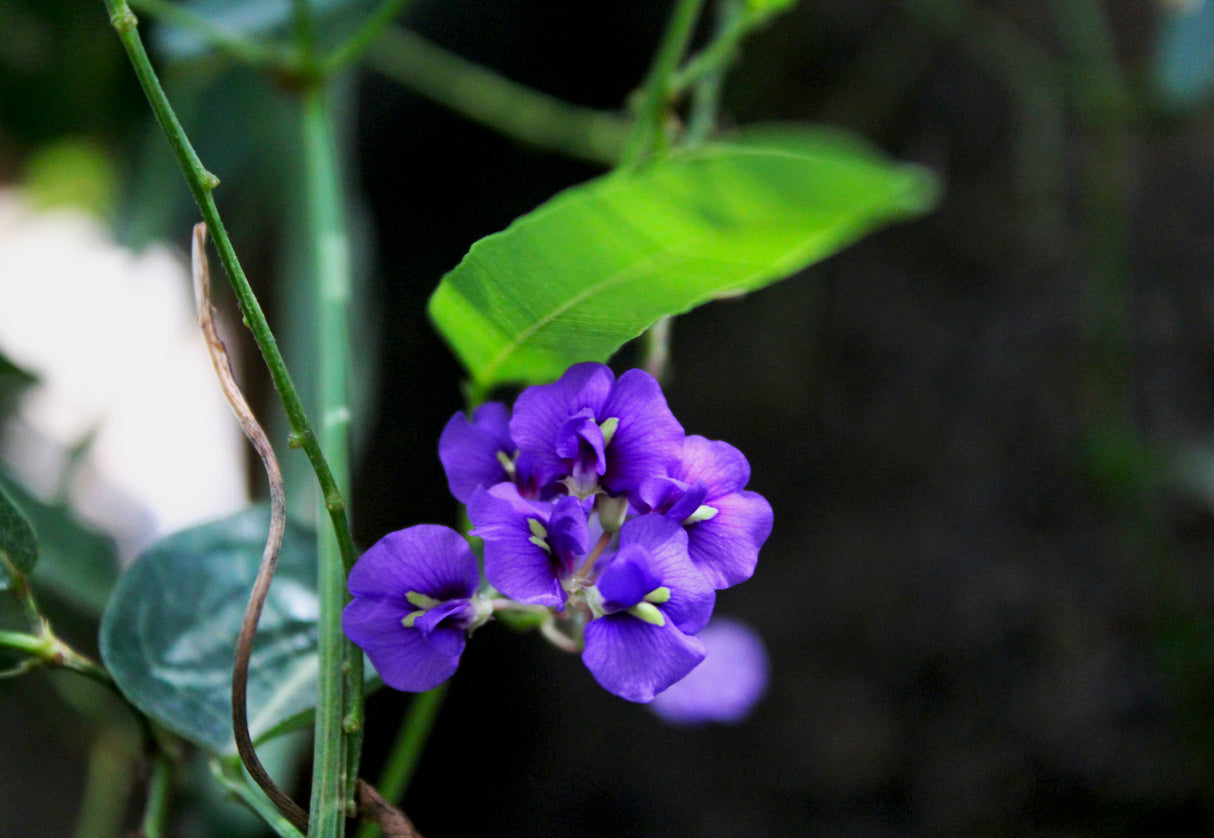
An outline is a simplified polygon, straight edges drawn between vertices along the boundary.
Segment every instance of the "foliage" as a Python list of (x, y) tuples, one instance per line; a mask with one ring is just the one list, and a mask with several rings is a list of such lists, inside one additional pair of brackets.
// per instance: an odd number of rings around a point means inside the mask
[[(272, 516), (263, 507), (170, 535), (149, 549), (116, 579), (113, 543), (79, 525), (67, 510), (13, 487), (16, 503), (0, 492), (0, 589), (14, 589), (30, 617), (30, 632), (0, 632), (0, 645), (27, 656), (11, 675), (39, 666), (64, 666), (118, 691), (142, 724), (143, 744), (153, 761), (143, 833), (163, 834), (178, 736), (216, 758), (215, 779), (259, 812), (280, 835), (341, 836), (354, 809), (363, 727), (362, 655), (339, 630), (355, 551), (348, 517), (351, 350), (352, 262), (338, 137), (330, 97), (340, 77), (367, 54), (379, 65), (402, 68), (432, 97), (519, 140), (619, 168), (564, 192), (479, 243), (439, 282), (428, 307), (432, 320), (469, 372), (470, 406), (500, 384), (544, 384), (580, 361), (607, 361), (624, 343), (650, 330), (660, 344), (663, 322), (710, 301), (749, 293), (795, 274), (883, 226), (930, 211), (939, 190), (928, 171), (892, 161), (860, 139), (836, 130), (802, 125), (747, 126), (727, 134), (717, 129), (720, 86), (742, 38), (792, 6), (792, 0), (722, 0), (716, 33), (690, 52), (703, 2), (680, 0), (628, 118), (567, 105), (399, 32), (371, 48), (405, 6), (402, 1), (352, 2), (104, 0), (111, 22), (180, 167), (287, 415), (291, 446), (302, 448), (319, 484), (322, 526), (315, 533), (291, 524), (277, 544)], [(304, 261), (313, 262), (314, 284), (297, 294), (319, 369), (305, 371), (298, 389), (225, 227), (212, 193), (221, 180), (203, 165), (146, 52), (134, 10), (163, 22), (156, 39), (177, 73), (221, 56), (263, 71), (291, 96), (304, 189)], [(714, 594), (688, 544), (734, 526), (728, 505), (747, 502), (745, 458), (701, 438), (696, 451), (713, 450), (710, 480), (682, 461), (683, 431), (672, 418), (670, 443), (646, 481), (668, 482), (666, 503), (650, 497), (648, 515), (622, 529), (634, 565), (601, 560), (616, 599), (600, 597), (591, 569), (611, 540), (612, 531), (583, 546), (578, 600), (592, 613), (589, 666), (620, 695), (646, 701), (688, 672), (705, 654), (693, 636), (707, 621)], [(417, 609), (384, 621), (376, 597), (356, 603), (374, 631), (409, 628), (410, 642), (427, 643), (442, 619), (449, 644), (500, 610), (518, 609), (517, 627), (534, 617), (533, 602), (509, 604), (477, 586), (474, 557), (465, 547), (459, 555), (471, 588), (455, 593), (419, 582), (400, 594)], [(315, 730), (310, 810), (306, 813), (273, 783), (253, 752), (238, 746), (240, 693), (232, 674), (238, 634), (257, 631), (249, 663), (248, 703), (252, 738), (259, 743), (308, 724)], [(101, 667), (55, 636), (25, 583), (41, 551), (45, 557), (37, 578), (87, 614), (100, 612)], [(582, 438), (615, 454), (642, 450), (653, 409), (586, 418), (584, 405), (572, 412)], [(679, 667), (647, 671), (645, 645), (619, 642), (668, 625), (686, 629)], [(411, 772), (442, 693), (438, 693), (390, 759), (398, 777)], [(633, 590), (632, 577), (659, 559), (676, 569)], [(601, 520), (622, 522), (629, 502), (603, 497)], [(747, 540), (755, 553), (771, 528), (770, 508), (763, 512)], [(454, 76), (471, 79), (505, 104), (462, 92)], [(516, 469), (509, 446), (490, 452), (489, 466)], [(383, 824), (404, 816), (380, 799), (369, 811)], [(509, 113), (544, 113), (545, 130), (527, 128)], [(515, 534), (536, 550), (555, 550), (532, 528)], [(355, 574), (376, 577), (400, 570), (386, 559)], [(703, 604), (693, 619), (679, 613), (688, 590)], [(647, 674), (644, 690), (622, 684), (634, 669)], [(227, 392), (251, 438), (243, 397)], [(209, 344), (217, 370), (228, 362), (216, 339)], [(579, 461), (575, 483), (585, 489), (591, 466)], [(42, 172), (35, 180), (58, 195), (63, 186)], [(750, 576), (756, 556), (746, 555), (746, 569), (717, 588)], [(673, 128), (671, 117), (684, 110), (687, 129)], [(410, 51), (409, 60), (393, 61), (384, 51)], [(225, 120), (207, 132), (239, 132)], [(624, 390), (635, 385), (642, 373), (619, 379)]]

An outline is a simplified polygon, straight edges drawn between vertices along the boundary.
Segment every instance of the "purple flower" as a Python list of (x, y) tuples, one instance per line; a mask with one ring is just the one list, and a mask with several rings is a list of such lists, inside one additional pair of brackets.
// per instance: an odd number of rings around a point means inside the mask
[(692, 725), (716, 722), (731, 724), (743, 721), (766, 690), (768, 679), (768, 659), (762, 641), (754, 630), (742, 623), (726, 618), (716, 618), (699, 633), (707, 652), (705, 660), (685, 677), (657, 696), (651, 706), (655, 713), (670, 723)]
[(690, 558), (718, 590), (746, 581), (753, 574), (760, 549), (772, 531), (773, 514), (769, 503), (758, 493), (743, 490), (750, 477), (749, 463), (739, 450), (726, 443), (694, 435), (686, 437), (682, 459), (664, 476), (647, 478), (634, 495), (633, 503), (642, 512), (656, 511), (682, 523), (688, 533)]
[(694, 634), (707, 623), (715, 602), (715, 592), (687, 555), (687, 535), (678, 523), (662, 515), (646, 515), (626, 521), (620, 532), (620, 547), (613, 556), (605, 558), (590, 599), (597, 616), (586, 625), (583, 661), (600, 685), (627, 700), (645, 702), (688, 674), (705, 656), (704, 646)]
[(453, 415), (442, 432), (439, 443), (439, 456), (447, 476), (450, 490), (457, 499), (466, 504), (476, 489), (514, 481), (518, 475), (515, 466), (517, 450), (508, 430), (509, 414), (505, 405), (498, 402), (489, 402), (474, 410), (471, 422), (461, 411)]
[(346, 636), (365, 651), (385, 683), (399, 690), (417, 692), (428, 690), (448, 679), (455, 671), (464, 648), (467, 630), (488, 618), (473, 599), (479, 580), (476, 560), (463, 536), (449, 528), (435, 525), (420, 525), (386, 535), (358, 559), (347, 580), (353, 599), (344, 609), (341, 622)]
[(589, 529), (582, 501), (571, 497), (561, 497), (553, 503), (524, 500), (512, 484), (504, 483), (488, 489), (480, 488), (472, 496), (468, 505), (468, 515), (475, 528), (469, 533), (485, 540), (484, 563), (486, 578), (498, 591), (515, 600), (563, 610), (566, 594), (562, 583), (569, 578), (588, 549)]
[(641, 370), (630, 370), (616, 380), (609, 367), (598, 363), (582, 363), (571, 366), (556, 383), (526, 388), (516, 400), (508, 431), (519, 449), (519, 467), (531, 474), (543, 490), (563, 485), (570, 495), (588, 497), (601, 489), (613, 494), (633, 491), (647, 477), (664, 475), (681, 454), (684, 432), (669, 410), (656, 379)]

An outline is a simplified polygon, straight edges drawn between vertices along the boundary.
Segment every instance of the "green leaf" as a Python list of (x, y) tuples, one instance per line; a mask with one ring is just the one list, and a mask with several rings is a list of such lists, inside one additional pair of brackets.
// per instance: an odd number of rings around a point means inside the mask
[(8, 590), (12, 585), (15, 574), (28, 575), (33, 569), (38, 558), (36, 538), (32, 527), (29, 522), (4, 490), (0, 487), (0, 590)]
[(475, 243), (463, 261), (445, 276), (428, 304), (431, 318), (469, 372), (474, 387), (483, 392), (498, 384), (543, 382), (558, 377), (572, 362), (604, 360), (663, 316), (677, 314), (714, 299), (744, 294), (786, 277), (835, 252), (882, 224), (923, 213), (933, 206), (937, 192), (935, 179), (921, 167), (893, 163), (859, 140), (831, 129), (770, 126), (747, 130), (731, 140), (708, 144), (633, 171), (617, 172), (564, 191), (504, 230)]
[[(188, 739), (222, 755), (235, 753), (231, 717), (231, 679), (236, 641), (269, 526), (268, 509), (259, 506), (223, 520), (173, 534), (144, 553), (121, 578), (102, 619), (100, 642), (103, 661), (126, 697), (142, 711)], [(274, 728), (281, 732), (314, 704), (317, 687), (317, 560), (314, 536), (300, 526), (287, 526), (277, 571), (262, 615), (251, 662), (248, 695), (250, 731), (255, 740)]]
[(39, 557), (35, 582), (39, 592), (48, 592), (88, 613), (97, 615), (101, 613), (118, 576), (117, 549), (113, 538), (84, 524), (67, 505), (46, 503), (36, 498), (10, 478), (0, 475), (0, 485), (30, 522), (38, 536)]

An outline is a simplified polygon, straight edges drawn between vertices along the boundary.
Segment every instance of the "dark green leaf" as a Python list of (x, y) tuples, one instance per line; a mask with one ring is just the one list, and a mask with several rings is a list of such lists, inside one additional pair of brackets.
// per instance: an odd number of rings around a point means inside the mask
[(27, 575), (32, 571), (38, 557), (36, 540), (33, 528), (5, 491), (0, 487), (0, 590), (8, 590), (13, 582), (13, 574)]
[(31, 523), (38, 536), (39, 559), (34, 584), (39, 592), (48, 592), (89, 613), (100, 615), (118, 575), (117, 550), (113, 538), (82, 523), (68, 506), (40, 501), (11, 479), (0, 479), (0, 485)]
[(475, 243), (460, 265), (446, 275), (430, 301), (429, 313), (481, 392), (501, 383), (551, 381), (573, 362), (604, 360), (663, 316), (681, 313), (710, 300), (744, 294), (786, 277), (835, 252), (880, 225), (928, 211), (936, 199), (936, 183), (921, 167), (895, 164), (856, 139), (832, 130), (770, 126), (746, 131), (730, 141), (710, 144), (633, 171), (614, 173), (564, 191), (505, 230)]
[(3, 419), (14, 406), (22, 391), (37, 380), (35, 376), (15, 364), (0, 352), (0, 419)]
[[(121, 578), (101, 621), (101, 657), (125, 696), (142, 711), (188, 739), (221, 754), (235, 753), (231, 717), (231, 677), (236, 639), (260, 560), (269, 523), (266, 508), (255, 508), (221, 521), (176, 533), (146, 551)], [(290, 525), (284, 539), (277, 572), (263, 612), (251, 662), (248, 701), (251, 735), (256, 739), (313, 706), (317, 689), (317, 557), (314, 537), (301, 527)]]

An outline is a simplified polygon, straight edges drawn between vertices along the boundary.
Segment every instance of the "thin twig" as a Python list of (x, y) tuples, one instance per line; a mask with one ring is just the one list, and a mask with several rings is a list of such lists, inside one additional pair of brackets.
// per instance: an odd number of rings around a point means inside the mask
[(254, 416), (235, 380), (225, 346), (216, 332), (210, 300), (209, 270), (205, 252), (207, 227), (204, 223), (197, 223), (193, 233), (192, 262), (198, 315), (212, 364), (222, 389), (242, 429), (262, 460), (269, 482), (271, 514), (269, 531), (260, 566), (250, 596), (237, 642), (232, 685), (232, 713), (234, 734), (239, 755), (250, 775), (267, 796), (298, 829), (307, 831), (308, 814), (276, 785), (258, 758), (248, 728), (247, 705), (248, 675), (254, 637), (275, 570), (286, 522), (283, 480), (277, 459), (266, 435)]
[(490, 69), (443, 48), (403, 27), (392, 27), (367, 48), (366, 62), (368, 66), (425, 98), (508, 137), (541, 149), (556, 152), (597, 165), (614, 166), (622, 153), (629, 129), (628, 120), (608, 112), (572, 104), (509, 79)]

